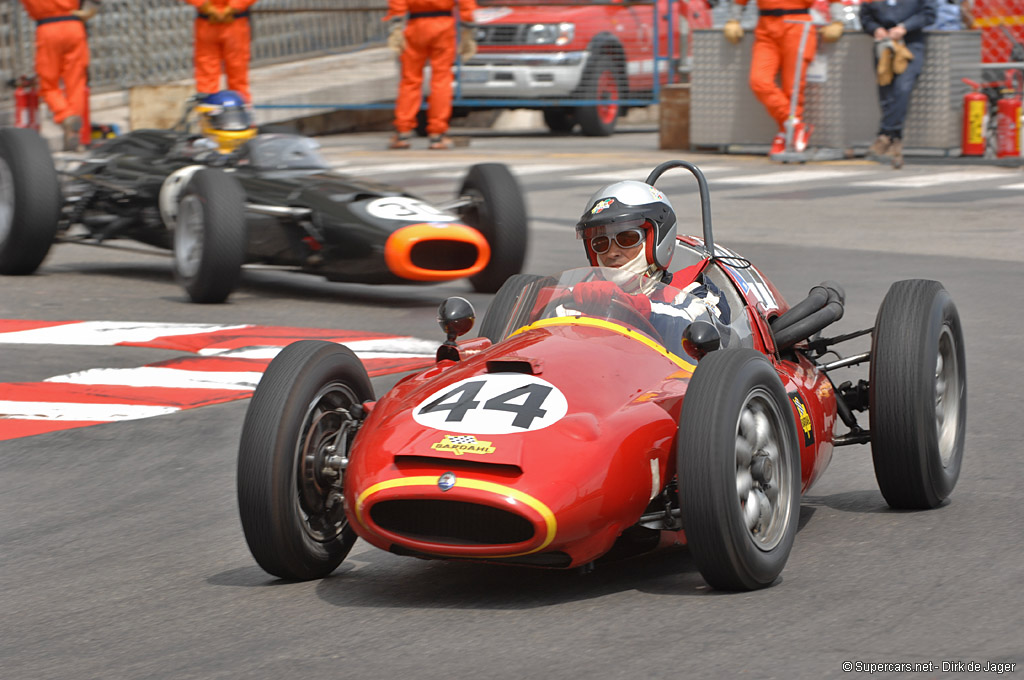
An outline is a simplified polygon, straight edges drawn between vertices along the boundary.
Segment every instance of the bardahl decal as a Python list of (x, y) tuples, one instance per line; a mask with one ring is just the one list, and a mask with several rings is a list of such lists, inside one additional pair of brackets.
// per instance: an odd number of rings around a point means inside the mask
[(495, 453), (496, 448), (488, 441), (477, 440), (473, 435), (456, 435), (446, 434), (440, 442), (436, 442), (431, 445), (431, 448), (437, 451), (445, 451), (460, 455), (467, 453), (472, 453), (480, 455)]
[(799, 415), (801, 428), (803, 433), (804, 446), (811, 446), (814, 442), (814, 438), (812, 422), (806, 407), (802, 399), (797, 392), (791, 392), (789, 395), (795, 406)]

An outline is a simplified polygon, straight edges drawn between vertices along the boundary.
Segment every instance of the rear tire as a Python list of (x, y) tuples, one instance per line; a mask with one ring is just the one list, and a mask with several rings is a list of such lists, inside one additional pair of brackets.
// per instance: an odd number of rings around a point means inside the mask
[(952, 492), (960, 473), (966, 427), (967, 392), (965, 350), (959, 314), (951, 297), (939, 281), (905, 280), (892, 284), (879, 309), (872, 339), (869, 397), (872, 458), (879, 487), (887, 503), (893, 508), (924, 509), (936, 507)]
[(177, 216), (174, 232), (174, 265), (175, 277), (194, 303), (223, 303), (237, 286), (246, 254), (247, 236), (244, 208), (244, 191), (236, 179), (217, 169), (203, 168), (193, 175), (179, 200)]
[(459, 191), (459, 196), (469, 196), (472, 200), (471, 204), (460, 209), (460, 216), (466, 224), (476, 229), (484, 236), (491, 248), (491, 259), (484, 270), (469, 278), (475, 292), (495, 293), (509, 277), (520, 272), (525, 260), (528, 238), (528, 220), (524, 197), (518, 182), (506, 165), (497, 163), (485, 163), (471, 166)]
[(56, 171), (50, 151), (44, 139), (32, 130), (17, 128), (0, 128), (0, 275), (28, 275), (34, 273), (45, 259), (57, 233), (63, 201)]
[[(344, 560), (357, 538), (345, 515), (342, 489), (345, 468), (336, 466), (337, 475), (324, 474), (333, 456), (347, 457), (361, 417), (351, 408), (374, 398), (372, 386), (361, 361), (346, 347), (325, 341), (300, 341), (287, 346), (270, 364), (253, 395), (244, 423), (238, 455), (237, 488), (240, 517), (248, 546), (257, 563), (271, 575), (290, 580), (306, 580), (326, 577)], [(342, 446), (334, 450), (328, 448), (340, 438)]]
[(565, 135), (571, 134), (577, 123), (573, 111), (569, 109), (561, 108), (547, 108), (543, 110), (543, 117), (546, 125), (552, 133)]
[(775, 370), (762, 353), (748, 349), (714, 351), (701, 359), (690, 381), (680, 414), (677, 443), (679, 497), (684, 529), (691, 552), (704, 579), (715, 588), (725, 590), (753, 590), (773, 584), (788, 560), (797, 531), (801, 483), (798, 441), (793, 407)]

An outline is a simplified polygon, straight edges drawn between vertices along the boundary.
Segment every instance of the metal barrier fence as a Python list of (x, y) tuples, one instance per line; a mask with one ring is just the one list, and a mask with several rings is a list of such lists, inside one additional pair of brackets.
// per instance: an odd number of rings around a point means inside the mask
[[(156, 85), (190, 78), (192, 74), (192, 44), (195, 9), (181, 0), (104, 0), (100, 11), (88, 24), (91, 57), (90, 83), (93, 93), (126, 89), (136, 85)], [(387, 25), (381, 21), (386, 12), (386, 0), (260, 0), (253, 8), (252, 66), (302, 59), (332, 52), (349, 50), (384, 40)], [(34, 24), (17, 0), (0, 0), (0, 85), (14, 78), (34, 73)], [(3, 94), (3, 104), (10, 106), (11, 93), (7, 89)]]

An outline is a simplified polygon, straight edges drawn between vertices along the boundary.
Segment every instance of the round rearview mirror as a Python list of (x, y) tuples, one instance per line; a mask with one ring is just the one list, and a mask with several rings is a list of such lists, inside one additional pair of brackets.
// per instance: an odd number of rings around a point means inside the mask
[(475, 320), (475, 312), (471, 303), (466, 299), (459, 297), (450, 297), (443, 301), (438, 308), (438, 323), (447, 336), (448, 340), (452, 341), (457, 337), (468, 333), (473, 327)]

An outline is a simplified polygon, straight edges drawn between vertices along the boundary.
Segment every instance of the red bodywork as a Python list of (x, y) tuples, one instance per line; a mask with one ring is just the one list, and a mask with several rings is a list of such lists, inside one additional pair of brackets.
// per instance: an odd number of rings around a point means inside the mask
[[(581, 316), (536, 322), (492, 347), (486, 338), (460, 343), (461, 362), (444, 360), (428, 370), (405, 378), (372, 408), (352, 446), (344, 491), (349, 522), (359, 536), (381, 549), (422, 557), (480, 559), (554, 567), (584, 565), (607, 552), (626, 529), (638, 523), (649, 503), (675, 478), (675, 442), (681, 405), (696, 362), (675, 357), (650, 339), (623, 325)], [(805, 491), (821, 474), (831, 459), (836, 407), (831, 382), (807, 360), (787, 361), (775, 356), (767, 321), (788, 308), (775, 288), (752, 267), (741, 272), (723, 266), (747, 306), (732, 313), (749, 316), (755, 348), (768, 354), (790, 396), (801, 449), (802, 487)], [(508, 375), (526, 375), (537, 385), (548, 384), (565, 397), (565, 414), (542, 427), (515, 433), (491, 433), (423, 426), (412, 413), (451, 386)], [(445, 473), (454, 474), (454, 485), (442, 491)], [(686, 542), (682, 532), (671, 532), (668, 542)], [(461, 404), (477, 409), (484, 397)], [(697, 246), (699, 240), (685, 237), (682, 243)], [(450, 409), (456, 397), (442, 398)], [(560, 402), (547, 400), (548, 412)]]

